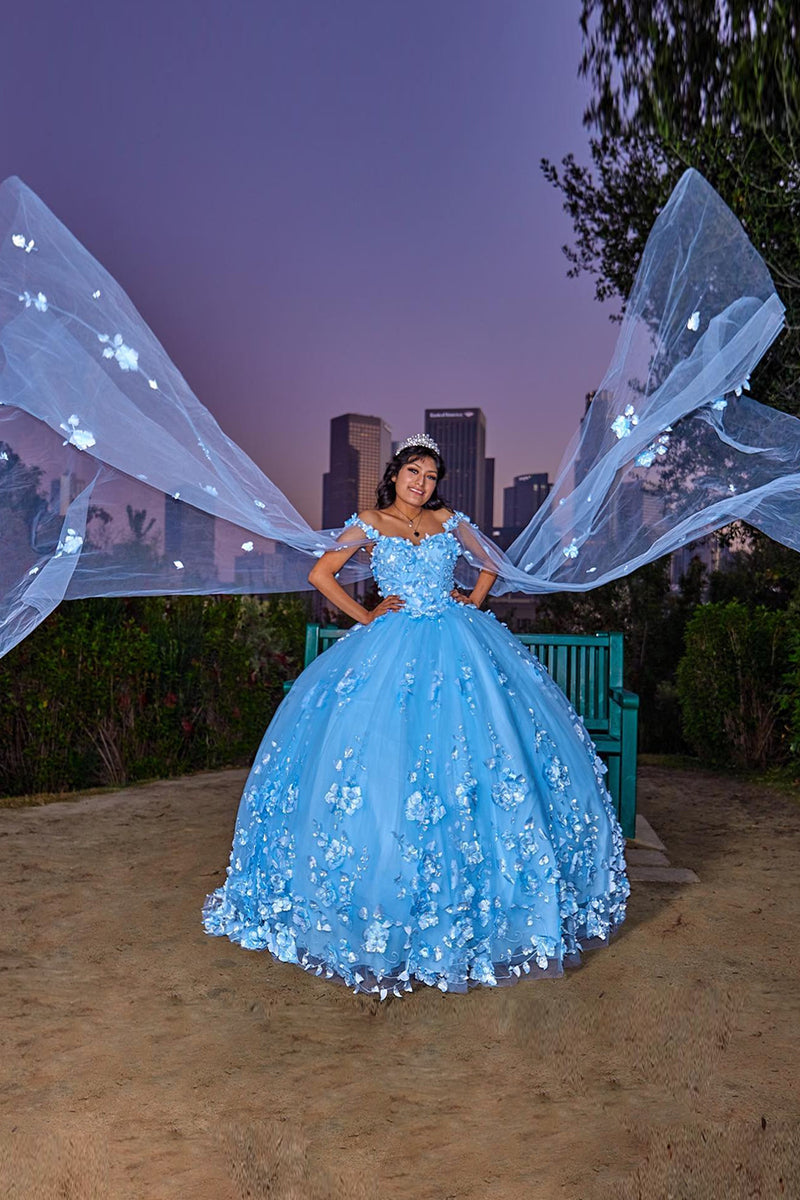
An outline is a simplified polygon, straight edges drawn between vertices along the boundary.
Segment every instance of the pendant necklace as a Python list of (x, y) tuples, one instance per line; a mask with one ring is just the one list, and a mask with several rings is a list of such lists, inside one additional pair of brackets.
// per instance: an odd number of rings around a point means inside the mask
[[(410, 528), (411, 528), (414, 537), (419, 538), (420, 534), (418, 528), (416, 528), (413, 519), (408, 518), (407, 514), (401, 512), (395, 503), (396, 511), (401, 515), (403, 519), (407, 520)], [(421, 522), (422, 513), (421, 509), (416, 519), (417, 523)]]

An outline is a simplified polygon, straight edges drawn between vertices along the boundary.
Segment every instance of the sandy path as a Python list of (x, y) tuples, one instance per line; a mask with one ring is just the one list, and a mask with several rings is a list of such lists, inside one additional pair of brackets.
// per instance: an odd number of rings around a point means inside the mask
[(180, 1200), (292, 1200), (502, 1198), (525, 1200), (800, 1196), (799, 1012), (800, 808), (797, 798), (712, 775), (648, 768), (642, 770), (641, 807), (666, 842), (674, 864), (695, 868), (702, 880), (694, 885), (635, 884), (627, 923), (617, 941), (563, 979), (451, 997), (425, 990), (384, 1006), (202, 933), (198, 915), (203, 896), (222, 879), (243, 771), (208, 774), (40, 808), (0, 811), (0, 843), (5, 891), (0, 979), (3, 1017), (0, 1075), (0, 1195), (4, 1198)]

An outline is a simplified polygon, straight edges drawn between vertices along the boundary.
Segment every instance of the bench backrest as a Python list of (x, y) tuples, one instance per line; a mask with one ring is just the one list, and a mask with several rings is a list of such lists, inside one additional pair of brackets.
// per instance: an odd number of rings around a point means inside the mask
[(623, 687), (623, 635), (617, 632), (605, 633), (588, 635), (517, 634), (518, 639), (530, 648), (564, 692), (591, 732), (608, 732), (617, 712), (609, 710), (609, 689)]
[[(617, 709), (609, 706), (609, 689), (623, 686), (623, 635), (618, 632), (604, 632), (590, 635), (556, 634), (517, 634), (517, 638), (534, 653), (551, 676), (564, 692), (591, 732), (617, 733)], [(309, 665), (318, 655), (348, 631), (337, 627), (308, 624), (306, 633), (305, 666)]]

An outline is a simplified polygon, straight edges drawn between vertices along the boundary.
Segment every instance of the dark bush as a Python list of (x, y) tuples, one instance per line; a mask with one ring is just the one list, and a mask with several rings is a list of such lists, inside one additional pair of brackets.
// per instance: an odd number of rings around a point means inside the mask
[(782, 711), (788, 727), (789, 750), (795, 764), (800, 763), (800, 602), (794, 600), (787, 613), (790, 623), (788, 638), (788, 669), (784, 679), (784, 687)]
[(677, 681), (684, 735), (697, 756), (711, 765), (752, 768), (762, 768), (784, 761), (789, 750), (785, 719), (786, 675), (789, 668), (790, 618), (786, 612), (768, 610), (762, 606), (751, 608), (737, 601), (699, 606), (686, 627), (684, 654), (678, 666)]
[(185, 597), (87, 600), (64, 603), (37, 631), (0, 661), (0, 795), (66, 790), (166, 776), (198, 769), (245, 763), (251, 758), (282, 693), (283, 680), (300, 673), (307, 602), (296, 596), (276, 596), (265, 599), (250, 597)]

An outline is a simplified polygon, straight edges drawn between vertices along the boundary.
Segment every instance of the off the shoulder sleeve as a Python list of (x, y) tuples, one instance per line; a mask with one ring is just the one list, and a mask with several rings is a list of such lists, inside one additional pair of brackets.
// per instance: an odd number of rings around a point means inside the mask
[(456, 509), (444, 524), (442, 528), (444, 532), (453, 532), (458, 526), (463, 525), (471, 526), (477, 528), (466, 513)]
[(371, 541), (378, 541), (381, 535), (373, 526), (365, 522), (354, 512), (344, 523), (344, 528), (352, 527), (356, 527), (362, 531)]

